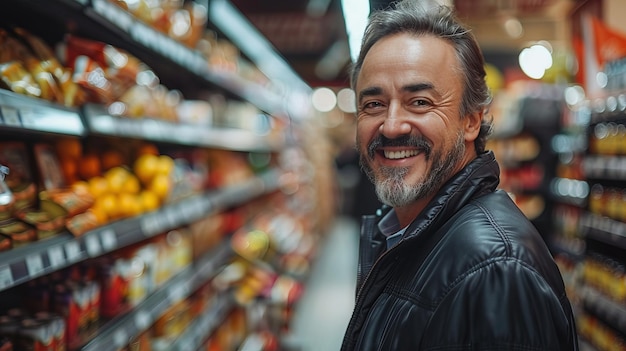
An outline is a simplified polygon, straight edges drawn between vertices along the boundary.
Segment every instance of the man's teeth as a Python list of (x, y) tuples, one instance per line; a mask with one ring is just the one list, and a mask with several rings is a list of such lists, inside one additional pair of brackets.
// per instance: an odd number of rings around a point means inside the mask
[(410, 157), (415, 156), (419, 153), (418, 150), (403, 150), (399, 151), (384, 151), (384, 156), (389, 159), (397, 159), (406, 158)]

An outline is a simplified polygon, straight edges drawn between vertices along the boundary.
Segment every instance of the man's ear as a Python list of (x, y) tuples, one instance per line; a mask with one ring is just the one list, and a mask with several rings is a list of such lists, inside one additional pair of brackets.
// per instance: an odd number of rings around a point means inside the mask
[(464, 134), (465, 140), (469, 142), (473, 142), (477, 138), (480, 131), (484, 111), (479, 111), (466, 115), (464, 122)]

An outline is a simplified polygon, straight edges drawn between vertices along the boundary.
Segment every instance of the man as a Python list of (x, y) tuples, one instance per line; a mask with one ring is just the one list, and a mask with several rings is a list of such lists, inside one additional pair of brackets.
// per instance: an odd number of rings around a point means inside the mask
[(472, 34), (457, 21), (450, 9), (441, 6), (425, 8), (418, 4), (405, 1), (390, 9), (372, 14), (363, 41), (360, 55), (354, 66), (351, 79), (357, 98), (357, 147), (363, 169), (375, 185), (378, 198), (390, 207), (376, 216), (365, 217), (362, 226), (356, 305), (344, 338), (341, 350), (578, 350), (575, 322), (560, 273), (541, 236), (503, 190), (496, 190), (499, 180), (499, 168), (492, 152), (484, 150), (491, 127), (485, 112), (491, 99), (485, 83), (484, 58)]

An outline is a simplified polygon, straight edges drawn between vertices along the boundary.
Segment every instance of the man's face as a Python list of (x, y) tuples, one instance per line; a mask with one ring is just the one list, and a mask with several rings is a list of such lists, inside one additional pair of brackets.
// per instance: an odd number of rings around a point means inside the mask
[(416, 36), (402, 33), (383, 38), (370, 49), (364, 61), (355, 87), (357, 98), (357, 145), (362, 166), (375, 185), (377, 193), (381, 201), (395, 207), (404, 207), (422, 199), (428, 201), (445, 182), (475, 157), (473, 142), (478, 133), (481, 115), (475, 114), (462, 118), (459, 114), (463, 91), (462, 73), (454, 49), (450, 43), (430, 35)]

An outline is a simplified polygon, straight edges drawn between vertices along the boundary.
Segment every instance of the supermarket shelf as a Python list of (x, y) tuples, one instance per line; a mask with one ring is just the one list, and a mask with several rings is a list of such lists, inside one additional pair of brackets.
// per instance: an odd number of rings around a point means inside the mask
[(277, 189), (279, 185), (278, 171), (273, 170), (240, 184), (233, 185), (200, 195), (191, 197), (144, 215), (115, 222), (88, 232), (77, 238), (68, 233), (64, 233), (52, 238), (0, 253), (0, 291), (13, 287), (43, 275), (51, 273), (91, 257), (97, 257), (183, 225), (191, 223), (211, 213), (215, 213)]
[(592, 213), (586, 213), (581, 217), (580, 224), (580, 234), (584, 237), (589, 238), (609, 244), (622, 249), (626, 249), (626, 223)]
[(284, 136), (270, 136), (249, 130), (233, 128), (217, 128), (170, 122), (163, 120), (147, 118), (131, 118), (112, 116), (107, 113), (103, 106), (91, 104), (79, 109), (68, 108), (39, 99), (26, 96), (0, 89), (0, 131), (27, 133), (32, 132), (39, 132), (81, 137), (92, 135), (101, 135), (130, 138), (159, 142), (165, 142), (174, 144), (225, 149), (237, 151), (273, 151), (280, 150), (284, 145), (285, 141)]
[(585, 252), (586, 246), (584, 240), (577, 238), (566, 238), (561, 236), (557, 236), (548, 241), (550, 249), (556, 255), (564, 255), (568, 256), (572, 260), (578, 262), (583, 260), (585, 256)]
[(112, 116), (107, 113), (101, 105), (88, 105), (82, 110), (90, 133), (112, 136), (127, 137), (158, 142), (163, 142), (201, 147), (208, 147), (241, 151), (267, 151), (278, 150), (284, 145), (284, 140), (274, 140), (265, 135), (249, 130), (230, 128), (216, 128), (205, 126), (177, 123), (148, 118), (131, 118)]
[(160, 33), (138, 20), (130, 13), (119, 6), (107, 0), (91, 0), (91, 6), (87, 6), (84, 10), (86, 15), (93, 20), (116, 28), (138, 45), (149, 48), (156, 54), (176, 63), (199, 76), (205, 75), (208, 69), (206, 59), (202, 57), (200, 53), (191, 50), (175, 40), (165, 35)]
[[(298, 94), (299, 87), (282, 84), (267, 86), (246, 80), (233, 72), (212, 69), (202, 55), (137, 20), (108, 0), (9, 0), (7, 10), (0, 17), (8, 25), (22, 25), (48, 43), (58, 43), (69, 33), (104, 42), (130, 53), (154, 70), (163, 85), (181, 91), (186, 98), (195, 99), (206, 98), (207, 93), (216, 92), (230, 99), (247, 101), (266, 113), (278, 118), (292, 118), (298, 110), (293, 105), (308, 111), (297, 102), (302, 101), (282, 94)], [(37, 278), (72, 266), (79, 262), (104, 255), (227, 209), (245, 204), (255, 198), (275, 191), (284, 186), (280, 170), (270, 170), (244, 182), (208, 191), (181, 200), (144, 215), (114, 222), (76, 237), (66, 231), (54, 237), (0, 253), (0, 291), (7, 290)], [(280, 151), (285, 140), (236, 129), (206, 129), (151, 119), (127, 119), (102, 113), (102, 106), (88, 106), (72, 109), (34, 98), (0, 90), (0, 134), (18, 138), (43, 132), (78, 137), (107, 136), (163, 142), (180, 145), (246, 151)], [(122, 315), (105, 323), (94, 332), (95, 336), (78, 349), (86, 351), (123, 349), (132, 340), (147, 330), (171, 307), (190, 296), (201, 286), (207, 283), (232, 256), (230, 243), (227, 239), (212, 251), (196, 260), (144, 300)], [(211, 333), (223, 322), (235, 303), (230, 293), (219, 292), (209, 305), (168, 350), (197, 350)]]
[(584, 208), (587, 206), (588, 198), (590, 190), (589, 184), (586, 181), (574, 179), (555, 177), (550, 181), (550, 192), (554, 199), (562, 203)]
[(221, 90), (235, 97), (248, 101), (262, 110), (275, 116), (288, 116), (283, 96), (255, 82), (245, 80), (234, 72), (220, 71), (209, 66), (206, 59), (197, 51), (189, 48), (137, 19), (131, 14), (109, 0), (52, 0), (42, 3), (36, 0), (11, 1), (23, 9), (34, 10), (63, 23), (71, 22), (78, 27), (77, 33), (84, 34), (128, 51), (146, 63), (164, 80), (177, 86), (167, 86), (189, 93), (200, 90)]
[(205, 341), (217, 328), (226, 318), (229, 311), (234, 307), (235, 303), (231, 294), (227, 293), (218, 295), (212, 303), (188, 326), (183, 334), (179, 337), (169, 346), (168, 350), (177, 351), (197, 350), (202, 346)]
[[(79, 349), (85, 351), (116, 351), (129, 344), (130, 340), (139, 335), (146, 330), (171, 307), (189, 296), (203, 284), (207, 282), (233, 255), (229, 242), (227, 241), (213, 251), (205, 255), (203, 259), (175, 276), (162, 287), (137, 306), (130, 312), (112, 320), (99, 330), (96, 337)], [(222, 321), (226, 303), (220, 301), (209, 308), (200, 319), (202, 323), (200, 327), (190, 328), (194, 333), (187, 332), (188, 336), (181, 344), (188, 346), (191, 341), (200, 338)]]
[(209, 81), (233, 93), (256, 106), (262, 110), (276, 117), (287, 117), (290, 113), (285, 102), (285, 97), (273, 92), (269, 91), (267, 87), (246, 80), (232, 73), (225, 71), (221, 71), (214, 69), (208, 69), (203, 76)]
[(591, 155), (585, 157), (583, 164), (583, 168), (586, 178), (609, 180), (622, 180), (626, 175), (626, 156)]
[(15, 130), (26, 132), (39, 132), (78, 136), (85, 136), (86, 130), (78, 110), (50, 103), (41, 99), (32, 98), (5, 90), (0, 89), (0, 129)]
[(584, 153), (588, 147), (587, 136), (581, 132), (576, 133), (569, 133), (571, 134), (559, 133), (554, 135), (551, 141), (552, 150), (556, 153), (561, 154), (569, 155), (573, 153), (578, 154)]
[(622, 333), (626, 333), (626, 307), (610, 299), (594, 289), (586, 286), (581, 289), (581, 293), (580, 295), (583, 301), (584, 306), (596, 316), (604, 321), (620, 332)]

